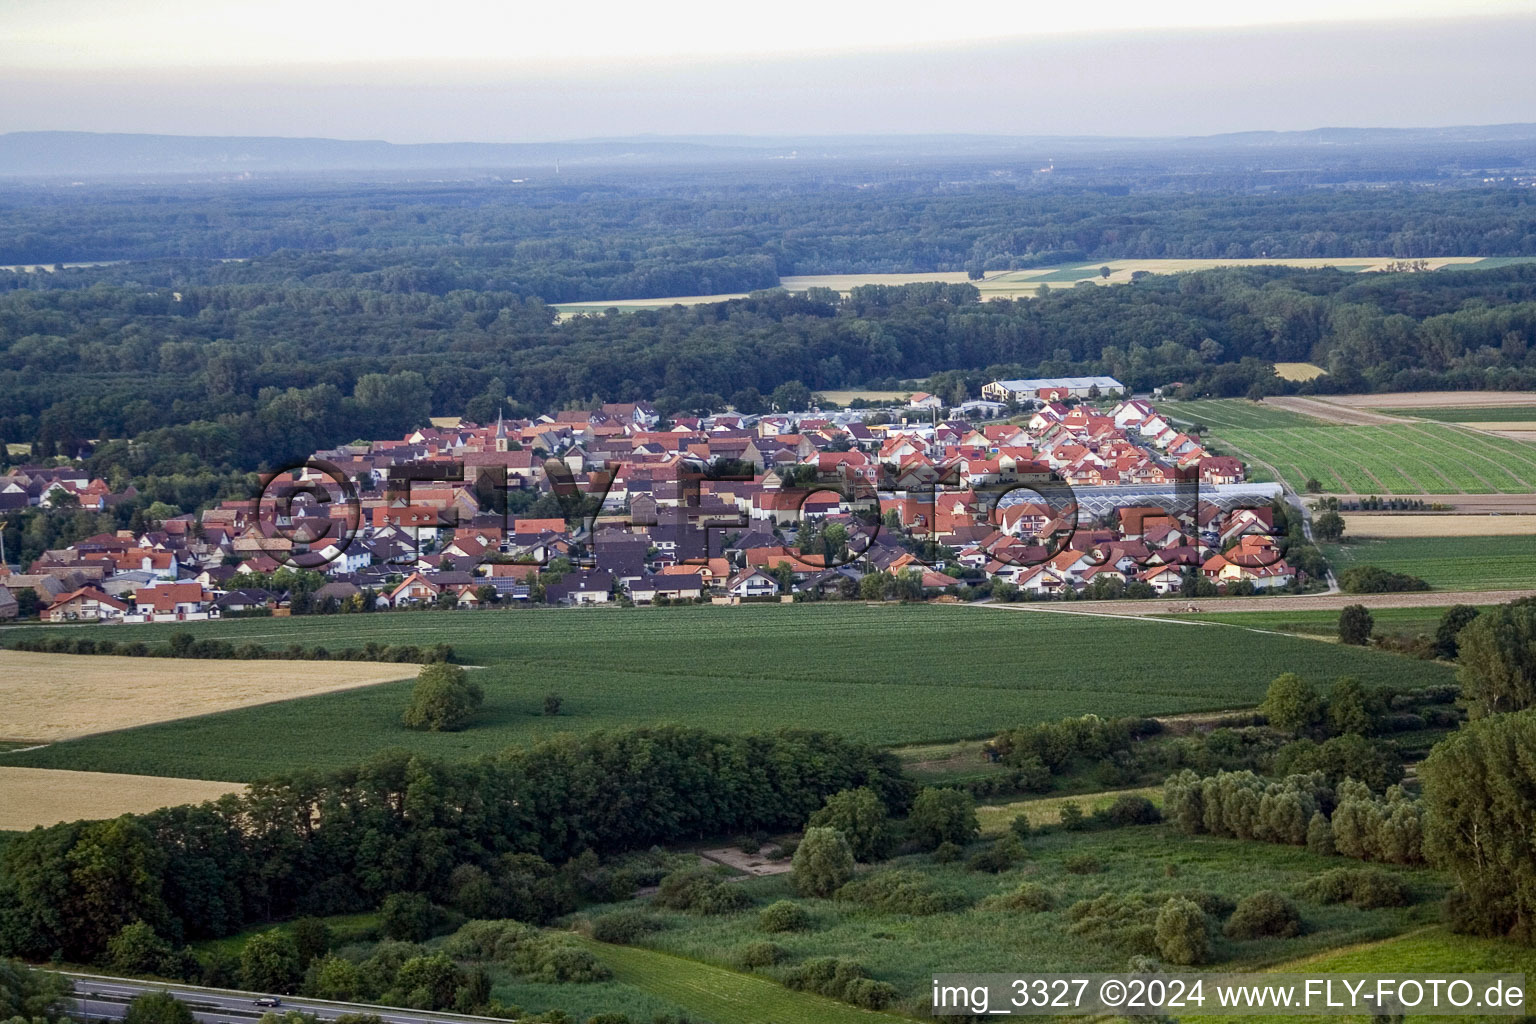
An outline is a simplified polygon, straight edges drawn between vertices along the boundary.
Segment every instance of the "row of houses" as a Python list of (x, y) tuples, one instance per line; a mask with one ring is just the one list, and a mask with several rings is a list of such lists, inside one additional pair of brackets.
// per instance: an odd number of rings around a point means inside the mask
[[(1229, 514), (1207, 505), (1174, 532), (1142, 529), (1155, 508), (1108, 523), (1094, 521), (1055, 488), (1240, 482), (1241, 461), (1212, 455), (1143, 401), (1121, 401), (1101, 410), (1071, 390), (1111, 392), (1111, 378), (1051, 378), (1037, 409), (1018, 422), (974, 423), (964, 420), (870, 425), (851, 415), (811, 413), (681, 418), (665, 425), (646, 403), (613, 404), (524, 420), (423, 428), (408, 435), (318, 452), (304, 467), (272, 480), (262, 495), (166, 520), (145, 533), (100, 535), (44, 554), (23, 572), (0, 577), (0, 589), (33, 588), (47, 618), (182, 621), (265, 607), (280, 613), (291, 595), (227, 591), (234, 575), (302, 567), (330, 577), (319, 600), (370, 600), (380, 607), (542, 600), (587, 604), (626, 595), (634, 600), (787, 596), (785, 590), (845, 588), (869, 572), (913, 571), (927, 593), (959, 585), (956, 573), (1001, 579), (1037, 594), (1059, 593), (1115, 578), (1164, 590), (1175, 586), (1174, 574), (1194, 570), (1220, 585), (1280, 586), (1294, 578), (1275, 549), (1231, 551), (1239, 534), (1264, 533), (1269, 524), (1250, 516), (1232, 533)], [(840, 555), (830, 560), (797, 554), (803, 530), (839, 536)], [(38, 471), (28, 476), (27, 493), (49, 494)], [(60, 470), (50, 486), (78, 485), (79, 474)], [(941, 565), (913, 550), (951, 551)], [(526, 514), (494, 512), (503, 503)]]

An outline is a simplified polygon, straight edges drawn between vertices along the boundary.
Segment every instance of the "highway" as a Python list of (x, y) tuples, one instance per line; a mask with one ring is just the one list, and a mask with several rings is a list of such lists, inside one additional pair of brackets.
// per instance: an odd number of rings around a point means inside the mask
[(188, 1004), (199, 1024), (251, 1024), (265, 1012), (297, 1010), (327, 1021), (347, 1013), (376, 1015), (386, 1024), (462, 1024), (493, 1021), (497, 1024), (507, 1024), (504, 1019), (356, 1004), (283, 996), (278, 1007), (257, 1006), (254, 1001), (270, 994), (209, 988), (171, 983), (160, 983), (65, 971), (59, 972), (71, 981), (76, 995), (76, 1012), (71, 1015), (80, 1020), (119, 1020), (125, 1016), (128, 1004), (136, 995), (163, 991)]

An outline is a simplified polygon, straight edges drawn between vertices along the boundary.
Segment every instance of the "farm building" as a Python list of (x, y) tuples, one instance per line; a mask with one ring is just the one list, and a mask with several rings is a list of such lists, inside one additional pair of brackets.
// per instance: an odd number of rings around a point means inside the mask
[(993, 381), (982, 387), (982, 398), (1000, 402), (1037, 400), (1050, 402), (1071, 398), (1086, 398), (1126, 391), (1125, 385), (1110, 376), (1089, 376), (1002, 380)]

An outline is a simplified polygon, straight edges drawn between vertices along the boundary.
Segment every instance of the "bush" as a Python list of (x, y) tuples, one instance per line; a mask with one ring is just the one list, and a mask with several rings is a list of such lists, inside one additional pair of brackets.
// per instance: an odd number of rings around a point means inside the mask
[(591, 921), (590, 933), (593, 940), (615, 944), (633, 944), (646, 935), (661, 929), (664, 925), (660, 918), (636, 909), (614, 911), (600, 916)]
[(1010, 832), (995, 840), (984, 849), (971, 856), (967, 864), (972, 871), (982, 871), (996, 874), (1010, 869), (1026, 856), (1026, 851), (1018, 838)]
[(744, 946), (738, 953), (736, 958), (740, 966), (749, 970), (772, 966), (789, 959), (789, 951), (776, 943), (765, 941), (757, 941)]
[(933, 850), (946, 841), (964, 846), (980, 831), (973, 798), (967, 793), (954, 789), (924, 788), (917, 794), (908, 819), (908, 828), (912, 836), (924, 849)]
[(1008, 892), (989, 898), (983, 905), (985, 909), (1007, 910), (1029, 913), (1036, 913), (1050, 910), (1054, 904), (1054, 898), (1046, 887), (1039, 883), (1027, 882)]
[(483, 703), (484, 695), (479, 683), (469, 679), (463, 668), (445, 663), (426, 665), (421, 669), (408, 706), (402, 717), (403, 723), (409, 728), (433, 731), (457, 731), (467, 726)]
[(1372, 593), (1422, 591), (1430, 589), (1425, 581), (1407, 574), (1393, 572), (1373, 566), (1355, 566), (1340, 573), (1338, 578), (1341, 589), (1348, 593)]
[(809, 959), (786, 972), (783, 984), (792, 989), (812, 992), (847, 1002), (866, 1009), (879, 1010), (887, 1007), (895, 1000), (896, 992), (892, 985), (870, 979), (867, 970), (860, 964), (848, 958), (827, 956)]
[(959, 861), (963, 855), (963, 848), (954, 842), (944, 842), (933, 850), (932, 859), (935, 864), (951, 864)]
[(1067, 801), (1060, 806), (1059, 813), (1059, 824), (1068, 831), (1080, 831), (1087, 826), (1080, 804), (1074, 801)]
[(807, 829), (794, 855), (792, 863), (792, 878), (797, 891), (804, 895), (828, 897), (853, 876), (855, 867), (854, 855), (845, 837), (835, 828), (813, 827)]
[(1064, 862), (1064, 868), (1068, 873), (1082, 875), (1099, 873), (1102, 869), (1102, 865), (1098, 859), (1091, 854), (1083, 853), (1077, 853), (1067, 857)]
[(1240, 900), (1222, 931), (1230, 939), (1245, 940), (1268, 937), (1289, 938), (1301, 933), (1301, 917), (1294, 903), (1278, 892), (1265, 889)]
[(711, 871), (701, 868), (686, 868), (669, 873), (661, 881), (653, 903), (659, 907), (701, 914), (724, 914), (746, 909), (751, 903), (751, 898), (743, 889), (728, 882)]
[(1410, 902), (1408, 890), (1401, 881), (1389, 873), (1377, 868), (1339, 868), (1329, 870), (1305, 883), (1300, 890), (1302, 897), (1323, 904), (1334, 904), (1344, 902), (1361, 909), (1404, 906)]
[(809, 913), (800, 905), (788, 900), (779, 900), (759, 911), (758, 922), (761, 930), (771, 933), (797, 932), (809, 930), (811, 922)]
[(1018, 814), (1011, 821), (1009, 826), (1010, 832), (1021, 840), (1026, 839), (1031, 835), (1031, 826), (1027, 815), (1023, 814)]
[(1106, 812), (1106, 816), (1110, 823), (1116, 826), (1128, 826), (1154, 824), (1162, 821), (1162, 815), (1153, 802), (1144, 796), (1124, 794), (1116, 798)]
[(1155, 924), (1155, 941), (1158, 952), (1168, 962), (1182, 966), (1204, 963), (1210, 956), (1210, 944), (1206, 914), (1191, 900), (1181, 897), (1175, 897), (1168, 900), (1158, 912)]
[(885, 870), (871, 873), (844, 885), (836, 893), (836, 900), (857, 903), (885, 913), (897, 913), (923, 916), (959, 909), (970, 902), (965, 893), (942, 885), (928, 875), (913, 870)]

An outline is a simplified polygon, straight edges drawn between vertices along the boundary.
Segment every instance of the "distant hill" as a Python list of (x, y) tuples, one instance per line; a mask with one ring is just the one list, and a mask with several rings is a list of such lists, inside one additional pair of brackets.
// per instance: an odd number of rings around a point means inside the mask
[(0, 176), (58, 176), (300, 174), (328, 172), (413, 172), (469, 169), (510, 171), (549, 169), (558, 162), (574, 167), (679, 166), (793, 160), (918, 160), (966, 157), (1036, 160), (1063, 156), (1140, 157), (1151, 154), (1207, 159), (1212, 152), (1225, 151), (1238, 160), (1257, 151), (1317, 155), (1419, 148), (1442, 155), (1465, 150), (1481, 155), (1490, 146), (1509, 147), (1518, 163), (1536, 154), (1536, 124), (1415, 129), (1329, 128), (1290, 132), (1250, 132), (1200, 137), (1136, 138), (959, 135), (770, 137), (766, 136), (646, 136), (537, 143), (444, 143), (410, 144), (316, 138), (187, 136), (31, 130), (0, 135)]

